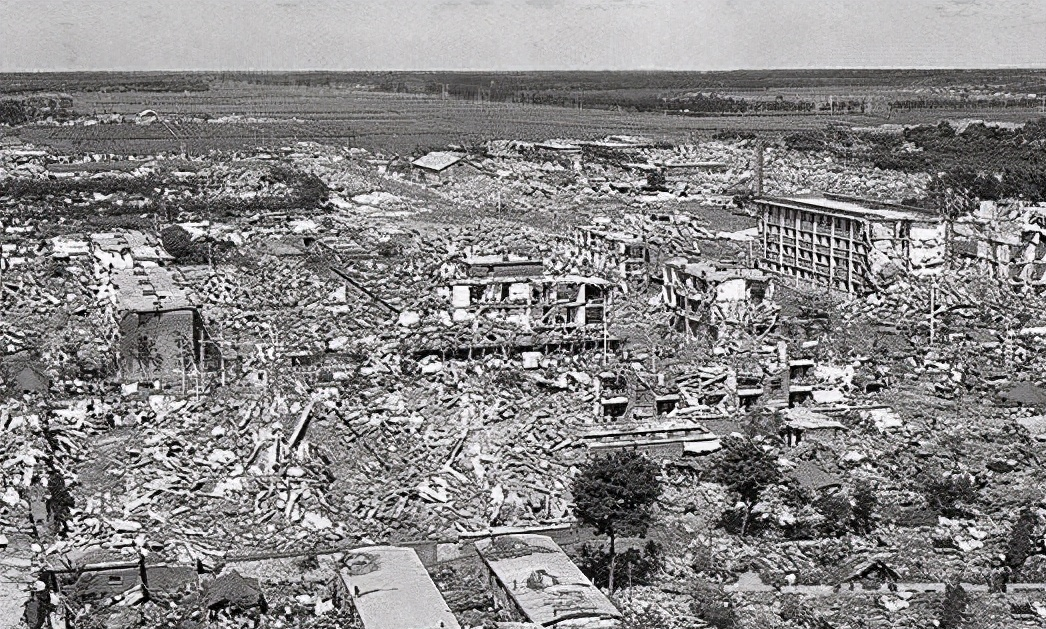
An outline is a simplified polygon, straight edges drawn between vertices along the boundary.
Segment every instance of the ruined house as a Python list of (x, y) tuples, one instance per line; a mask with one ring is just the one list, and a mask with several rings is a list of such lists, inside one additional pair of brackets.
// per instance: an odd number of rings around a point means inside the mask
[(984, 269), (999, 279), (1040, 287), (1046, 284), (1046, 205), (1027, 205), (1018, 202), (1002, 203), (991, 201), (982, 201), (972, 215), (961, 217), (953, 222), (950, 243), (951, 252), (957, 259), (966, 261)]
[(542, 535), (520, 534), (510, 535), (476, 541), (476, 548), (487, 569), (496, 606), (519, 621), (526, 621), (545, 627), (568, 627), (574, 629), (599, 629), (619, 626), (621, 614), (613, 604), (580, 570), (551, 538)]
[(478, 317), (498, 318), (514, 324), (525, 330), (541, 330), (550, 329), (575, 330), (592, 326), (602, 326), (612, 286), (605, 279), (567, 275), (559, 277), (494, 276), (453, 280), (450, 288), (452, 313), (455, 321), (468, 321)]
[(490, 255), (470, 256), (461, 261), (459, 275), (463, 277), (539, 277), (543, 275), (544, 269), (543, 260), (510, 254), (501, 254), (499, 255)]
[(576, 230), (574, 253), (576, 261), (584, 269), (601, 276), (610, 278), (616, 281), (627, 280), (637, 280), (644, 281), (648, 279), (656, 257), (654, 249), (647, 241), (640, 237), (626, 232), (609, 230), (590, 225), (580, 227)]
[(130, 230), (116, 232), (96, 233), (91, 236), (91, 248), (98, 270), (102, 272), (118, 269), (127, 269), (137, 266), (149, 267), (162, 265), (174, 259), (152, 237), (142, 232)]
[(776, 322), (777, 307), (773, 303), (773, 284), (770, 277), (761, 271), (703, 261), (691, 262), (684, 258), (673, 258), (666, 261), (663, 268), (663, 298), (673, 315), (673, 325), (679, 330), (693, 336), (709, 335), (713, 339), (718, 337), (721, 326), (741, 327), (754, 334), (760, 334), (772, 328)]
[(753, 202), (759, 214), (759, 239), (761, 246), (757, 261), (759, 268), (791, 278), (800, 283), (860, 294), (872, 292), (906, 274), (932, 274), (944, 264), (946, 256), (946, 224), (939, 216), (924, 209), (828, 194), (821, 196), (757, 197)]
[(783, 420), (781, 432), (786, 444), (790, 446), (795, 446), (804, 441), (818, 441), (822, 442), (835, 440), (841, 433), (846, 432), (846, 427), (838, 421), (831, 418), (824, 414), (805, 407), (799, 407), (782, 410)]
[(183, 381), (186, 373), (201, 366), (205, 336), (202, 319), (197, 309), (189, 300), (184, 290), (175, 284), (174, 277), (170, 271), (162, 267), (115, 270), (110, 274), (112, 297), (119, 334), (119, 364), (124, 381), (159, 381), (161, 385)]
[(338, 597), (349, 604), (363, 629), (459, 629), (459, 624), (414, 550), (406, 547), (376, 546), (357, 549), (346, 554), (337, 582)]

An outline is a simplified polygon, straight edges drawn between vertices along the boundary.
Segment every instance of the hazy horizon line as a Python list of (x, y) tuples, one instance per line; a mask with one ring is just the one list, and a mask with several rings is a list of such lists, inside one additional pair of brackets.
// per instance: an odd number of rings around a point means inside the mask
[(369, 68), (340, 69), (324, 68), (286, 68), (274, 69), (224, 68), (86, 69), (54, 69), (8, 70), (0, 71), (0, 75), (75, 73), (197, 73), (236, 72), (270, 74), (299, 72), (304, 73), (476, 73), (502, 74), (525, 73), (562, 73), (566, 72), (587, 73), (689, 73), (706, 74), (744, 72), (892, 71), (982, 72), (989, 71), (1046, 71), (1046, 64), (1038, 65), (970, 66), (832, 66), (806, 67), (742, 67), (726, 69), (662, 69), (652, 68), (616, 69), (550, 69), (520, 69), (462, 68), (447, 69), (417, 68), (379, 69)]

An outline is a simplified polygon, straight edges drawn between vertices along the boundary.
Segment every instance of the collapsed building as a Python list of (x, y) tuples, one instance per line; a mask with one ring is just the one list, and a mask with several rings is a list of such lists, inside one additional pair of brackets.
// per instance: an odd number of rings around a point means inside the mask
[[(101, 280), (110, 303), (117, 333), (118, 363), (123, 382), (151, 382), (159, 389), (178, 384), (185, 388), (189, 375), (197, 377), (205, 370), (209, 351), (212, 358), (216, 350), (208, 341), (200, 310), (191, 302), (175, 270), (162, 266), (172, 257), (150, 237), (137, 231), (92, 234), (90, 248), (95, 267), (95, 273)], [(77, 252), (76, 243), (65, 242), (62, 249)]]
[(476, 541), (476, 548), (487, 569), (496, 606), (519, 619), (544, 627), (561, 627), (575, 629), (600, 629), (620, 626), (621, 614), (614, 605), (581, 571), (552, 539), (544, 535), (521, 534)]
[(692, 262), (685, 258), (673, 258), (666, 261), (663, 268), (663, 299), (672, 313), (674, 328), (691, 336), (707, 336), (718, 339), (721, 328), (731, 327), (740, 328), (756, 336), (772, 330), (776, 323), (778, 309), (773, 303), (773, 284), (769, 276), (760, 270), (706, 261)]
[(603, 277), (608, 277), (616, 281), (629, 280), (647, 281), (656, 263), (656, 250), (651, 244), (639, 237), (629, 233), (604, 229), (598, 226), (580, 226), (575, 235), (574, 251), (575, 261), (583, 268)]
[(966, 260), (986, 270), (999, 279), (1036, 286), (1046, 285), (1046, 207), (1039, 205), (1026, 205), (1019, 203), (1000, 203), (993, 201), (983, 201), (971, 216), (958, 218), (952, 225), (951, 251), (958, 259)]
[(569, 275), (563, 276), (520, 277), (516, 276), (457, 279), (451, 286), (451, 303), (455, 321), (467, 321), (481, 316), (505, 319), (528, 330), (558, 329), (563, 330), (582, 330), (591, 326), (603, 326), (607, 305), (612, 288), (609, 282), (600, 278)]
[(930, 274), (944, 264), (946, 251), (946, 224), (939, 216), (919, 208), (826, 194), (822, 196), (758, 197), (753, 201), (759, 215), (759, 236), (761, 251), (757, 261), (759, 268), (809, 284), (850, 293), (862, 294), (875, 291), (903, 274)]

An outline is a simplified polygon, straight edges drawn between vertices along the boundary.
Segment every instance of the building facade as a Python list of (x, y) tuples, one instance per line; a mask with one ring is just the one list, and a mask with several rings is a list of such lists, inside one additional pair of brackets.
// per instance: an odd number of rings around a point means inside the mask
[(759, 215), (760, 268), (779, 275), (793, 278), (798, 282), (858, 294), (873, 292), (904, 274), (931, 274), (945, 263), (946, 230), (944, 221), (937, 215), (921, 209), (833, 195), (824, 196), (758, 197), (753, 202)]

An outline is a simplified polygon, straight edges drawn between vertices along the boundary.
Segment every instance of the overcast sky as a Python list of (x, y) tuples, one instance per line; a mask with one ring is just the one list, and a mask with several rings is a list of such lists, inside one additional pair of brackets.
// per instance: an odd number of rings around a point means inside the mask
[(409, 69), (482, 70), (623, 69), (705, 70), (768, 68), (909, 67), (1046, 67), (1046, 0), (0, 0), (0, 71), (142, 69)]

